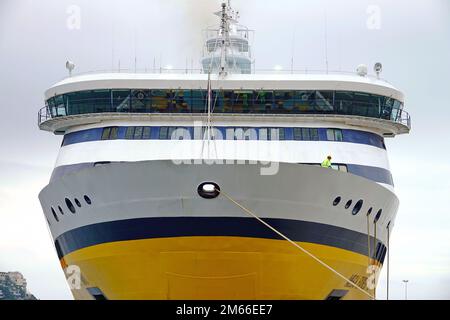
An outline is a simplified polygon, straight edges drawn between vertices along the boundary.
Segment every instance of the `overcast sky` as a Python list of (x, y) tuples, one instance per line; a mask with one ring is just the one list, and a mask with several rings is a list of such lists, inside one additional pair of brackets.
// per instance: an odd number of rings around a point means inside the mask
[[(360, 62), (370, 66), (379, 61), (385, 66), (382, 76), (406, 94), (406, 107), (413, 117), (412, 134), (387, 140), (392, 172), (401, 203), (391, 241), (391, 297), (401, 299), (405, 296), (402, 279), (409, 279), (408, 294), (411, 299), (450, 299), (450, 211), (448, 201), (450, 193), (450, 150), (449, 135), (450, 105), (448, 97), (450, 89), (450, 0), (444, 0), (281, 0), (273, 1), (251, 0), (233, 0), (234, 7), (241, 11), (241, 22), (256, 31), (253, 50), (257, 69), (272, 69), (276, 64), (290, 70), (292, 56), (295, 69), (325, 69), (325, 33), (328, 39), (328, 58), (330, 70), (353, 71)], [(67, 75), (64, 65), (67, 58), (75, 61), (77, 72), (118, 68), (135, 69), (135, 56), (138, 69), (152, 68), (153, 64), (183, 68), (192, 61), (198, 68), (202, 45), (202, 28), (217, 21), (211, 12), (218, 10), (220, 0), (58, 0), (0, 0), (0, 271), (21, 271), (27, 278), (31, 292), (41, 299), (71, 299), (37, 198), (40, 190), (47, 184), (55, 162), (61, 138), (37, 129), (37, 111), (44, 105), (43, 94), (46, 89)], [(378, 298), (385, 298), (385, 268), (379, 284)], [(80, 21), (74, 20), (79, 10)]]

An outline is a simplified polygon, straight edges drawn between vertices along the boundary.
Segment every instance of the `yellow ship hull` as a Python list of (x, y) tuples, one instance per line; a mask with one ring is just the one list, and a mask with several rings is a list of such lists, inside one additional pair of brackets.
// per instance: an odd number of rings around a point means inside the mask
[[(69, 253), (60, 260), (63, 268), (72, 265), (79, 266), (82, 276), (82, 286), (72, 290), (75, 299), (92, 299), (86, 288), (99, 288), (106, 299), (155, 299), (160, 300), (173, 299), (177, 300), (186, 299), (191, 300), (204, 299), (209, 300), (224, 299), (315, 299), (320, 300), (329, 298), (334, 289), (345, 293), (342, 299), (369, 299), (369, 297), (318, 263), (286, 241), (270, 239), (221, 236), (199, 236), (149, 239), (109, 242), (80, 249)], [(358, 253), (330, 246), (310, 243), (297, 242), (302, 246), (349, 279), (373, 294), (367, 287), (369, 275), (367, 271), (368, 257)]]

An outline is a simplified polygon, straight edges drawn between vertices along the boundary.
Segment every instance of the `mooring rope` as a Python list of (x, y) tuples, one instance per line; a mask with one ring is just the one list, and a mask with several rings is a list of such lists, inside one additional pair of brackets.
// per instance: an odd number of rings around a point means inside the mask
[(370, 240), (370, 230), (369, 215), (367, 215), (367, 228), (368, 244), (368, 266), (369, 268), (372, 263), (371, 262), (371, 257)]
[(389, 290), (390, 272), (390, 221), (387, 226), (387, 288), (386, 286), (387, 293), (386, 291), (387, 296), (387, 300), (389, 300)]
[[(378, 267), (377, 259), (378, 249), (377, 251), (378, 247), (376, 246), (377, 236), (377, 220), (375, 220), (374, 223), (374, 233), (373, 248), (374, 252), (372, 253), (374, 254), (373, 265), (375, 265)], [(373, 288), (374, 296), (376, 296), (376, 282), (375, 280), (374, 290)], [(374, 273), (376, 277), (377, 268), (373, 268), (373, 275)]]
[(373, 300), (375, 300), (375, 297), (352, 281), (324, 262), (313, 254), (292, 240), (282, 233), (260, 218), (255, 214), (251, 211), (233, 199), (227, 194), (220, 190), (216, 189), (216, 193), (217, 192), (221, 194), (230, 201), (257, 220), (264, 225), (286, 240), (314, 260), (347, 282), (350, 283), (357, 289), (369, 297)]

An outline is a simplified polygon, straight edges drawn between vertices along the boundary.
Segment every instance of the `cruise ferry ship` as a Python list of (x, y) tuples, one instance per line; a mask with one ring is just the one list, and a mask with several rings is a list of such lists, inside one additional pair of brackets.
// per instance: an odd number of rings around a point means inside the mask
[[(253, 71), (251, 45), (252, 30), (238, 24), (238, 14), (225, 2), (218, 13), (220, 25), (207, 31), (201, 71), (137, 73), (114, 72), (73, 75), (49, 88), (45, 94), (46, 103), (39, 113), (39, 128), (64, 137), (49, 184), (41, 192), (39, 197), (62, 268), (77, 267), (81, 273), (80, 287), (71, 289), (75, 299), (373, 299), (376, 293), (376, 278), (374, 272), (384, 264), (391, 232), (399, 204), (389, 166), (385, 140), (411, 131), (410, 117), (404, 109), (404, 94), (379, 76), (381, 65), (377, 63), (373, 77), (362, 64), (355, 73), (258, 73)], [(320, 166), (329, 155), (332, 159), (331, 169)]]

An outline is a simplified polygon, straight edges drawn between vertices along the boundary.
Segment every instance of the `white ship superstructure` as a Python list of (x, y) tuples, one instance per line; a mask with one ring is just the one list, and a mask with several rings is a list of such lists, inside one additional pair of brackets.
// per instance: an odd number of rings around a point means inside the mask
[[(52, 86), (46, 93), (46, 105), (39, 113), (39, 128), (64, 136), (62, 144), (50, 182), (40, 194), (40, 200), (51, 231), (62, 266), (77, 265), (82, 270), (83, 288), (72, 292), (76, 298), (139, 299), (367, 299), (375, 290), (366, 286), (368, 265), (381, 266), (385, 259), (388, 233), (393, 227), (399, 202), (395, 192), (384, 138), (410, 132), (410, 117), (404, 110), (404, 95), (389, 83), (360, 71), (359, 74), (251, 74), (251, 53), (248, 28), (237, 26), (237, 15), (225, 3), (219, 15), (222, 21), (215, 34), (207, 37), (203, 73), (113, 73), (89, 74), (70, 77)], [(314, 254), (370, 294), (365, 294), (297, 250), (271, 230), (266, 228), (219, 193), (202, 191), (203, 184), (212, 184)], [(319, 167), (328, 154), (332, 156), (333, 170)]]

